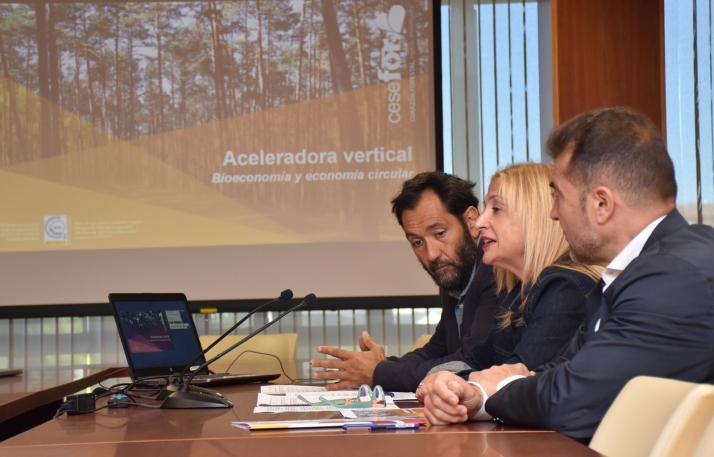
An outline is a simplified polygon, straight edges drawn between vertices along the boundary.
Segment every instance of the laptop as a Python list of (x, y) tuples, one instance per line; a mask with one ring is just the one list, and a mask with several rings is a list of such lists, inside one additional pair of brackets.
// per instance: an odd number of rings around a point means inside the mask
[[(195, 326), (189, 311), (185, 294), (169, 293), (147, 294), (110, 294), (109, 299), (133, 382), (145, 378), (178, 375), (202, 350)], [(207, 368), (203, 368), (192, 380), (191, 385), (213, 386), (219, 385), (270, 381), (279, 378), (280, 374), (232, 374), (224, 373), (210, 375)], [(142, 382), (154, 385), (165, 384), (165, 380), (155, 379)], [(206, 361), (202, 355), (192, 368), (195, 369)]]

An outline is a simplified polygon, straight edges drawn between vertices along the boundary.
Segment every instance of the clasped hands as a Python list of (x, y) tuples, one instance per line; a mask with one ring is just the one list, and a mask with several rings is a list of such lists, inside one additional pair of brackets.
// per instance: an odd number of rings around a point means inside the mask
[(386, 359), (383, 346), (374, 342), (368, 332), (364, 331), (359, 339), (359, 345), (362, 352), (354, 352), (328, 346), (321, 346), (317, 347), (318, 352), (335, 357), (340, 360), (328, 359), (314, 359), (310, 361), (310, 366), (314, 368), (327, 368), (336, 370), (314, 371), (314, 377), (321, 379), (336, 379), (340, 382), (327, 384), (327, 390), (336, 390), (352, 388), (357, 388), (363, 384), (367, 384), (371, 387), (374, 387), (373, 377), (374, 371), (378, 363)]
[[(481, 390), (476, 386), (469, 384), (460, 377), (448, 371), (443, 371), (427, 376), (416, 391), (417, 399), (425, 405), (425, 416), (430, 424), (437, 425), (464, 422), (480, 410), (483, 404), (484, 400)], [(498, 383), (507, 378), (516, 375), (531, 376), (535, 373), (529, 371), (524, 364), (518, 364), (495, 366), (486, 370), (471, 373), (468, 381), (475, 381), (483, 387), (489, 397), (496, 393)]]

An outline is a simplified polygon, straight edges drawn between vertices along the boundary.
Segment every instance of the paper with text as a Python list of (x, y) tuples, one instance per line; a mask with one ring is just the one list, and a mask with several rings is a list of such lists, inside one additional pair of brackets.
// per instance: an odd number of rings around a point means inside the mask
[[(298, 395), (292, 395), (278, 396), (259, 393), (256, 406), (286, 406), (290, 405), (299, 406), (305, 406), (305, 403), (296, 396)], [(321, 393), (313, 393), (311, 394), (307, 393), (302, 395), (306, 399), (311, 402), (320, 402), (319, 396), (326, 396)], [(340, 396), (329, 396), (329, 400), (333, 400), (343, 398), (354, 398), (355, 396), (354, 392)], [(390, 397), (386, 397), (386, 405), (394, 405), (394, 400)]]
[[(304, 406), (258, 406), (254, 408), (253, 413), (270, 413), (293, 412), (329, 411), (340, 411), (343, 409), (333, 406)], [(388, 405), (380, 410), (398, 410), (399, 408), (395, 405)], [(374, 411), (371, 408), (370, 411)]]
[(266, 385), (262, 386), (260, 392), (264, 394), (282, 394), (293, 393), (316, 392), (327, 392), (326, 387), (322, 386), (296, 385)]

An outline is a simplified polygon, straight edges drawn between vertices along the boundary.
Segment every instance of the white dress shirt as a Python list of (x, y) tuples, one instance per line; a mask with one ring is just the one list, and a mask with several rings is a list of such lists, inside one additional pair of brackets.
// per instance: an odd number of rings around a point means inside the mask
[(625, 247), (606, 267), (602, 274), (602, 278), (604, 283), (603, 292), (635, 258), (639, 256), (644, 246), (654, 230), (666, 216), (662, 216), (651, 223), (646, 227), (628, 243)]
[[(652, 222), (647, 226), (627, 244), (623, 250), (608, 264), (602, 274), (602, 278), (604, 283), (603, 293), (609, 286), (619, 275), (635, 258), (639, 256), (644, 246), (654, 230), (666, 216), (662, 216)], [(597, 332), (600, 326), (600, 319), (595, 323), (594, 331)]]

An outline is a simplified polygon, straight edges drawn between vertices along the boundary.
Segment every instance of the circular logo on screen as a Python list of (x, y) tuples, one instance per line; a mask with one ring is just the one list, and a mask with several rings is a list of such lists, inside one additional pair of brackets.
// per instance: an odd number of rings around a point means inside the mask
[(45, 216), (44, 227), (46, 241), (67, 240), (67, 216)]

